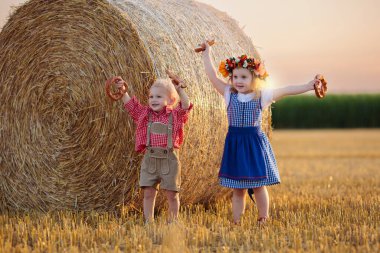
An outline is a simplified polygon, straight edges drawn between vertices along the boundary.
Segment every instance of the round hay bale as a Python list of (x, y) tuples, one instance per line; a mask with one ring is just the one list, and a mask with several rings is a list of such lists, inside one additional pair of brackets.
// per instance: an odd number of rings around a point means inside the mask
[[(181, 149), (182, 181), (181, 203), (186, 204), (212, 201), (216, 197), (225, 195), (226, 191), (217, 186), (217, 173), (220, 162), (227, 125), (223, 100), (213, 89), (204, 72), (200, 54), (195, 54), (192, 49), (207, 36), (215, 38), (217, 42), (213, 49), (215, 64), (228, 56), (246, 53), (259, 57), (250, 39), (245, 35), (236, 22), (225, 14), (207, 5), (185, 0), (151, 0), (147, 1), (97, 0), (59, 0), (55, 1), (31, 0), (14, 12), (0, 34), (0, 99), (3, 103), (0, 110), (0, 209), (26, 210), (30, 209), (49, 210), (55, 209), (108, 210), (120, 205), (141, 205), (138, 178), (141, 156), (134, 152), (134, 124), (128, 115), (123, 111), (121, 103), (114, 103), (105, 95), (104, 84), (109, 77), (119, 75), (128, 80), (130, 93), (137, 96), (142, 102), (147, 102), (147, 91), (155, 78), (164, 77), (167, 66), (189, 83), (187, 91), (195, 106), (185, 130), (185, 142)], [(270, 132), (270, 112), (266, 113), (263, 127)], [(163, 203), (162, 199), (156, 204), (160, 207)]]

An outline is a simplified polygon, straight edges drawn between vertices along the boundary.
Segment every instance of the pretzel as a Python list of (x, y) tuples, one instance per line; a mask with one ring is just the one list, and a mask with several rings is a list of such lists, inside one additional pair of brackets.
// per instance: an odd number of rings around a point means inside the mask
[[(106, 88), (106, 93), (112, 100), (116, 101), (122, 98), (125, 93), (126, 93), (127, 89), (127, 84), (121, 77), (117, 76), (111, 78), (106, 81), (105, 90)], [(121, 81), (123, 81), (123, 86), (119, 87), (117, 92), (113, 92), (112, 89), (112, 85), (113, 85), (117, 83)]]
[[(205, 47), (204, 43), (200, 44), (199, 43), (198, 47), (193, 50), (198, 53), (204, 51), (206, 49), (206, 45)], [(215, 40), (213, 39), (206, 42), (211, 46), (215, 44)]]
[(315, 78), (315, 79), (319, 80), (319, 82), (314, 84), (314, 88), (316, 96), (319, 98), (324, 98), (327, 92), (327, 82), (322, 75), (318, 74), (317, 74)]
[(186, 88), (187, 86), (179, 77), (171, 72), (170, 72), (167, 68), (166, 73), (172, 81), (175, 86), (181, 85), (179, 86), (182, 88)]

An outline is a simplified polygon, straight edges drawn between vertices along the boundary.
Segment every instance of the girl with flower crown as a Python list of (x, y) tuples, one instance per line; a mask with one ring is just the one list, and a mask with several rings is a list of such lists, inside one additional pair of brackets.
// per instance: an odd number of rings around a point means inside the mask
[(243, 55), (239, 57), (232, 57), (222, 61), (219, 67), (219, 71), (223, 76), (229, 78), (228, 83), (220, 79), (217, 75), (210, 57), (210, 51), (209, 40), (199, 45), (203, 48), (202, 56), (207, 76), (218, 93), (223, 94), (226, 105), (229, 127), (225, 142), (224, 150), (219, 175), (219, 182), (221, 186), (233, 189), (232, 206), (233, 220), (235, 224), (240, 224), (240, 219), (245, 209), (245, 197), (247, 189), (249, 193), (254, 194), (258, 209), (258, 224), (263, 225), (269, 217), (269, 197), (266, 186), (280, 184), (280, 178), (274, 154), (267, 137), (261, 129), (262, 111), (276, 101), (286, 96), (300, 94), (314, 89), (323, 81), (317, 77), (306, 84), (273, 89), (259, 89), (259, 80), (264, 80), (268, 75), (263, 64), (260, 60)]

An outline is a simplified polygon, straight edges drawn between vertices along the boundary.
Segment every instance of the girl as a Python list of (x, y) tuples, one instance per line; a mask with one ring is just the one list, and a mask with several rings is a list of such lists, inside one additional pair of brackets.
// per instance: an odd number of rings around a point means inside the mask
[(245, 196), (247, 188), (254, 193), (258, 209), (258, 224), (263, 225), (269, 217), (269, 198), (266, 186), (280, 184), (280, 178), (275, 158), (271, 146), (265, 133), (261, 130), (262, 110), (274, 102), (288, 95), (294, 95), (303, 93), (314, 89), (314, 85), (318, 85), (321, 80), (315, 79), (306, 84), (275, 89), (259, 89), (260, 80), (266, 79), (267, 74), (263, 64), (259, 60), (242, 55), (236, 58), (232, 57), (221, 62), (219, 70), (224, 77), (229, 77), (230, 84), (218, 78), (210, 57), (210, 48), (208, 40), (201, 45), (203, 49), (202, 56), (207, 76), (218, 93), (224, 96), (226, 104), (229, 127), (225, 142), (224, 151), (219, 174), (219, 181), (221, 186), (233, 189), (232, 206), (233, 220), (235, 224), (240, 224), (240, 219), (245, 209)]
[[(120, 77), (116, 87), (123, 89), (124, 94), (122, 98), (125, 110), (128, 112), (136, 124), (136, 137), (135, 150), (141, 153), (145, 153), (143, 159), (141, 166), (139, 183), (144, 192), (143, 207), (145, 222), (147, 223), (154, 220), (154, 209), (155, 201), (159, 184), (164, 189), (167, 197), (169, 208), (169, 214), (168, 223), (177, 218), (180, 204), (179, 197), (181, 168), (178, 158), (178, 150), (183, 141), (183, 129), (184, 125), (187, 121), (189, 112), (192, 106), (187, 95), (183, 89), (183, 81), (168, 72), (169, 76), (172, 78), (172, 82), (166, 79), (159, 79), (154, 82), (149, 90), (148, 105), (142, 106), (135, 96), (131, 98), (123, 85), (124, 82)], [(178, 100), (180, 100), (177, 107)]]

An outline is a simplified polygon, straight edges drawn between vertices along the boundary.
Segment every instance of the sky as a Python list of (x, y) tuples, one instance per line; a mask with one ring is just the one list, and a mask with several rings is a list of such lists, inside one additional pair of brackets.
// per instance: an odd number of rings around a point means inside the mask
[[(270, 76), (271, 82), (276, 86), (293, 85), (307, 83), (318, 73), (323, 74), (328, 82), (329, 91), (336, 93), (380, 93), (380, 14), (380, 0), (242, 0), (198, 0), (212, 6), (226, 13), (239, 22), (241, 28), (252, 40), (264, 61)], [(0, 28), (4, 25), (12, 10), (11, 6), (18, 5), (26, 0), (0, 0)]]

